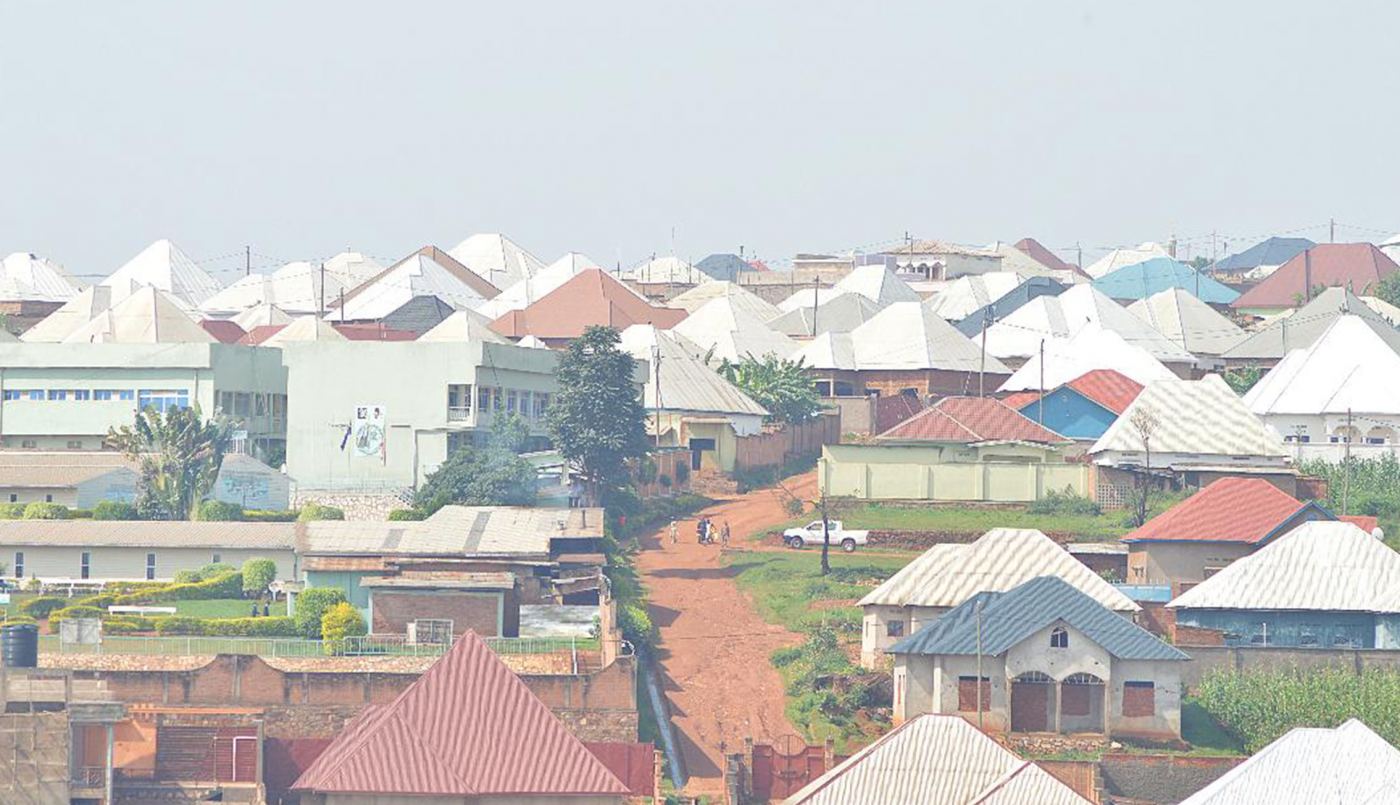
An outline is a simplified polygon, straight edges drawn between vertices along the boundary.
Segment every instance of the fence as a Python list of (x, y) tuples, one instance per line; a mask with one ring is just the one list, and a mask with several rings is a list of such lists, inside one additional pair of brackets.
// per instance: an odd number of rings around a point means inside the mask
[(840, 439), (840, 416), (835, 414), (824, 414), (806, 422), (736, 439), (736, 470), (780, 466), (790, 459), (798, 456), (819, 454), (823, 445), (839, 443)]
[[(439, 656), (451, 647), (452, 641), (433, 643), (409, 643), (403, 635), (369, 635), (347, 638), (341, 642), (303, 639), (185, 636), (104, 636), (100, 642), (88, 644), (62, 643), (57, 636), (40, 636), (40, 651), (67, 654), (174, 656), (210, 656), (220, 654), (253, 655), (267, 657), (382, 656)], [(528, 655), (601, 650), (599, 638), (544, 637), (506, 638), (483, 638), (488, 646), (499, 655)]]

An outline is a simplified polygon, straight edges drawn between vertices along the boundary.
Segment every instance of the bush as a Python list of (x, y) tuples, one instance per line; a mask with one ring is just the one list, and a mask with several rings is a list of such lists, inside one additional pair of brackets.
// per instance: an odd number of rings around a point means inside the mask
[(1038, 515), (1058, 515), (1056, 514), (1098, 516), (1102, 513), (1100, 506), (1089, 498), (1077, 495), (1071, 487), (1066, 487), (1063, 491), (1047, 490), (1044, 497), (1028, 504), (1027, 513)]
[(42, 582), (36, 577), (31, 577), (25, 581), (23, 588), (25, 592), (36, 593), (40, 592), (42, 589)]
[(116, 521), (130, 521), (138, 519), (138, 512), (133, 504), (119, 501), (104, 501), (99, 502), (93, 507), (92, 516), (93, 520)]
[(270, 584), (276, 580), (277, 568), (274, 560), (260, 557), (254, 557), (245, 561), (242, 567), (242, 579), (243, 593), (255, 596), (261, 596), (266, 592)]
[(185, 584), (194, 583), (200, 581), (200, 575), (198, 570), (185, 569), (175, 572), (173, 579), (174, 583)]
[(83, 598), (74, 603), (105, 608), (112, 605), (140, 605), (185, 600), (227, 599), (241, 597), (243, 588), (242, 573), (237, 570), (228, 569), (219, 575), (194, 582), (182, 582), (123, 585), (115, 590)]
[(321, 587), (305, 589), (295, 600), (294, 617), (298, 632), (309, 639), (321, 638), (322, 619), (326, 612), (337, 604), (347, 602), (342, 589)]
[(6, 503), (0, 505), (0, 519), (22, 519), (27, 504), (19, 503)]
[(109, 615), (102, 618), (102, 628), (105, 633), (118, 634), (127, 634), (137, 632), (149, 632), (155, 629), (154, 620), (150, 617), (124, 614), (120, 615)]
[(367, 626), (359, 611), (347, 602), (340, 602), (326, 610), (321, 619), (321, 637), (327, 644), (327, 651), (339, 653), (345, 638), (367, 634)]
[(94, 519), (93, 510), (76, 509), (70, 509), (69, 512), (72, 519)]
[(49, 620), (51, 627), (64, 619), (100, 618), (105, 614), (104, 610), (97, 607), (81, 605), (74, 605), (53, 611), (49, 616)]
[(230, 573), (239, 572), (239, 569), (230, 564), (221, 562), (208, 563), (197, 570), (200, 580), (212, 579)]
[(170, 616), (154, 619), (155, 629), (161, 635), (252, 637), (299, 637), (300, 633), (291, 617), (274, 617), (207, 619), (184, 616)]
[(302, 507), (296, 518), (298, 522), (333, 520), (345, 520), (343, 509), (335, 507), (322, 505), (313, 501), (306, 504)]
[(26, 505), (23, 510), (22, 518), (26, 520), (62, 520), (71, 518), (68, 508), (60, 504), (43, 502), (34, 502)]
[(20, 612), (28, 616), (38, 619), (48, 618), (51, 613), (72, 603), (69, 599), (56, 596), (42, 596), (25, 601), (19, 608)]
[(420, 510), (411, 508), (407, 509), (400, 508), (391, 510), (386, 518), (390, 521), (420, 521), (426, 518), (425, 513)]
[(0, 626), (21, 625), (30, 624), (37, 625), (35, 618), (26, 615), (18, 614), (11, 614), (6, 616)]
[(648, 651), (654, 647), (656, 636), (656, 630), (653, 623), (644, 607), (636, 604), (624, 604), (618, 608), (618, 625), (625, 639), (632, 644), (637, 651)]
[(1400, 741), (1400, 672), (1371, 667), (1359, 675), (1350, 669), (1325, 668), (1296, 673), (1290, 672), (1213, 673), (1206, 676), (1199, 686), (1198, 698), (1203, 707), (1230, 733), (1242, 740), (1248, 752), (1253, 753), (1295, 727), (1335, 727), (1350, 718), (1357, 717), (1389, 743)]
[(236, 504), (218, 500), (203, 500), (196, 509), (194, 519), (200, 521), (241, 521), (245, 518), (242, 507)]
[(294, 510), (243, 510), (243, 520), (253, 522), (293, 522), (297, 520), (298, 512)]

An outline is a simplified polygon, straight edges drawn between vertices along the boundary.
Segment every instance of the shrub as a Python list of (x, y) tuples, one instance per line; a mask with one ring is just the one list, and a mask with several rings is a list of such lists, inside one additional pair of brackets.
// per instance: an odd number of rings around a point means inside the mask
[(25, 601), (19, 608), (20, 612), (28, 616), (38, 619), (47, 618), (53, 612), (63, 608), (71, 603), (69, 599), (56, 596), (42, 596)]
[(300, 633), (291, 617), (257, 617), (206, 619), (183, 616), (170, 616), (154, 619), (156, 631), (162, 635), (253, 637), (297, 637)]
[(244, 593), (259, 596), (266, 592), (270, 584), (276, 580), (277, 568), (274, 560), (260, 557), (254, 557), (245, 561), (242, 567), (242, 584)]
[(205, 633), (204, 619), (187, 616), (174, 615), (154, 619), (155, 629), (159, 635), (201, 635)]
[(1099, 516), (1102, 512), (1098, 504), (1088, 498), (1079, 495), (1070, 487), (1066, 487), (1063, 491), (1047, 490), (1044, 497), (1027, 505), (1027, 513), (1038, 515), (1054, 515), (1058, 514)]
[(624, 604), (618, 608), (618, 624), (624, 638), (638, 651), (649, 651), (655, 645), (656, 633), (654, 625), (644, 607), (636, 604)]
[(201, 578), (198, 570), (185, 569), (176, 572), (172, 580), (176, 583), (185, 584), (198, 582)]
[(63, 620), (70, 619), (93, 618), (100, 618), (105, 614), (103, 610), (97, 607), (81, 605), (73, 605), (53, 611), (49, 616), (51, 626)]
[(237, 598), (242, 595), (243, 584), (241, 571), (229, 569), (219, 575), (194, 582), (180, 582), (131, 585), (122, 589), (135, 588), (128, 592), (112, 591), (86, 597), (74, 603), (105, 608), (112, 605), (136, 605), (185, 600), (199, 600)]
[(72, 519), (93, 519), (93, 514), (92, 510), (78, 509), (70, 509), (69, 513)]
[(109, 615), (102, 618), (102, 628), (105, 633), (118, 634), (153, 631), (155, 627), (153, 618), (143, 616), (122, 614), (124, 615)]
[(24, 583), (23, 587), (24, 591), (34, 593), (42, 591), (42, 582), (36, 577), (31, 577)]
[(662, 473), (658, 478), (658, 482), (663, 489), (668, 490), (673, 486), (673, 482), (670, 476)]
[(345, 638), (364, 635), (367, 631), (366, 623), (359, 611), (347, 602), (336, 603), (324, 612), (321, 622), (321, 637), (327, 644), (327, 651), (339, 653)]
[(297, 520), (298, 512), (294, 510), (243, 510), (243, 520), (253, 522), (293, 522)]
[(130, 503), (117, 501), (101, 501), (94, 506), (91, 517), (95, 520), (129, 521), (138, 519), (138, 514), (134, 505)]
[(200, 580), (211, 579), (230, 573), (238, 572), (240, 570), (231, 564), (220, 562), (206, 564), (197, 570)]
[(344, 511), (336, 507), (322, 505), (313, 501), (306, 504), (302, 507), (296, 518), (298, 522), (330, 520), (345, 520)]
[(0, 519), (22, 519), (27, 504), (20, 503), (6, 503), (0, 505)]
[(37, 625), (35, 618), (26, 615), (18, 614), (8, 614), (0, 624), (4, 626), (32, 624)]
[(684, 485), (689, 480), (690, 472), (689, 465), (682, 463), (675, 465), (675, 479), (677, 484)]
[(307, 638), (314, 639), (321, 637), (321, 623), (325, 612), (336, 604), (346, 602), (345, 594), (338, 588), (307, 588), (296, 598), (294, 616), (298, 632)]
[(203, 500), (196, 509), (194, 519), (200, 521), (240, 521), (244, 519), (244, 513), (242, 507), (236, 504), (218, 500)]
[(28, 503), (24, 508), (22, 517), (26, 520), (59, 520), (71, 518), (68, 508), (60, 504), (41, 502)]
[(425, 519), (425, 513), (420, 510), (412, 508), (405, 509), (401, 508), (391, 510), (386, 518), (390, 521), (419, 521)]

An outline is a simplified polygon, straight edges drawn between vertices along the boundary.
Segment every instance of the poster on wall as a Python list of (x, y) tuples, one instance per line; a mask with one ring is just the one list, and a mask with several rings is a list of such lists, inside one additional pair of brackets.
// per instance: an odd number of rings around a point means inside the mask
[(356, 455), (366, 457), (377, 456), (384, 460), (386, 453), (386, 431), (384, 406), (369, 404), (355, 406), (352, 429), (353, 448)]

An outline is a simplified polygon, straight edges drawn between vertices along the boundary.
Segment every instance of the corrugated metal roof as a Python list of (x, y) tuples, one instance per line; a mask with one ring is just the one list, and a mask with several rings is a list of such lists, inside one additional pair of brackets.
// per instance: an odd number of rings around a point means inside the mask
[(1060, 578), (1042, 575), (1005, 592), (982, 592), (972, 597), (912, 635), (897, 642), (889, 651), (894, 654), (967, 655), (978, 653), (980, 619), (980, 652), (992, 656), (1000, 655), (1044, 628), (1058, 622), (1071, 626), (1119, 660), (1188, 660), (1188, 656), (1119, 614), (1110, 610)]
[(1263, 540), (1300, 512), (1304, 504), (1264, 479), (1227, 477), (1215, 481), (1121, 538), (1123, 542), (1188, 541), (1232, 542), (1254, 544)]
[(1224, 353), (1223, 357), (1236, 360), (1259, 359), (1280, 359), (1292, 351), (1310, 346), (1341, 316), (1348, 314), (1364, 319), (1372, 325), (1372, 329), (1394, 349), (1400, 350), (1400, 331), (1358, 297), (1344, 288), (1328, 288), (1290, 315), (1282, 315), (1270, 320), (1267, 325)]
[(1182, 805), (1335, 805), (1377, 805), (1400, 802), (1400, 752), (1354, 717), (1334, 729), (1296, 727), (1184, 801)]
[(1181, 289), (1203, 301), (1218, 304), (1228, 304), (1239, 296), (1238, 292), (1182, 263), (1168, 257), (1156, 257), (1139, 263), (1119, 268), (1094, 280), (1092, 286), (1114, 299), (1131, 300), (1141, 300), (1168, 289)]
[[(1356, 413), (1361, 414), (1400, 414), (1400, 356), (1376, 330), (1373, 323), (1354, 315), (1342, 315), (1334, 320), (1323, 334), (1307, 348), (1291, 352), (1244, 395), (1244, 402), (1259, 416), (1296, 414), (1307, 415)], [(1359, 429), (1364, 433), (1369, 427), (1363, 423)]]
[(1124, 247), (1115, 249), (1084, 268), (1085, 273), (1094, 278), (1105, 276), (1120, 268), (1136, 264), (1157, 257), (1166, 257), (1170, 254), (1160, 243), (1148, 241), (1136, 247)]
[[(620, 347), (638, 360), (650, 363), (642, 401), (649, 410), (663, 410), (765, 416), (769, 412), (693, 354), (700, 347), (692, 344), (688, 347), (680, 343), (681, 335), (660, 330), (650, 325), (639, 324), (627, 328), (620, 336)], [(658, 389), (656, 359), (660, 357)]]
[(789, 356), (797, 347), (796, 342), (769, 326), (764, 319), (749, 310), (752, 306), (742, 302), (743, 297), (721, 296), (710, 301), (674, 325), (672, 329), (703, 349), (712, 353), (714, 359), (726, 359), (736, 362), (748, 355), (758, 358), (771, 354), (781, 357)]
[(470, 236), (453, 247), (448, 253), (455, 261), (486, 281), (497, 290), (508, 286), (535, 274), (546, 268), (541, 260), (506, 236), (498, 233), (479, 233)]
[(293, 788), (325, 793), (444, 796), (537, 795), (621, 795), (628, 790), (473, 633), (469, 633), (390, 704), (369, 708), (353, 721), (295, 783)]
[(999, 592), (1009, 590), (1037, 576), (1057, 576), (1108, 608), (1117, 611), (1136, 611), (1141, 608), (1037, 529), (995, 528), (969, 544), (936, 544), (860, 600), (859, 606), (880, 605), (934, 607), (955, 607), (979, 592)]
[(1158, 422), (1150, 436), (1150, 449), (1155, 454), (1170, 453), (1195, 455), (1198, 463), (1212, 456), (1262, 457), (1282, 460), (1287, 454), (1279, 435), (1266, 426), (1217, 375), (1208, 375), (1200, 380), (1190, 381), (1175, 379), (1151, 382), (1090, 449), (1091, 456), (1111, 451), (1121, 453), (1144, 453), (1142, 439), (1132, 420), (1138, 410), (1148, 410)]
[(769, 327), (794, 337), (813, 336), (829, 332), (849, 333), (874, 316), (882, 308), (879, 304), (858, 293), (852, 292), (842, 292), (820, 304), (814, 311), (811, 305), (804, 305), (767, 320)]
[(98, 521), (84, 519), (80, 520), (0, 520), (0, 545), (11, 546), (32, 545), (152, 548), (207, 547), (259, 550), (292, 550), (296, 544), (297, 524), (211, 521)]
[(1089, 323), (1071, 338), (1049, 338), (1044, 341), (1043, 360), (1038, 344), (1037, 350), (999, 389), (1004, 392), (1040, 389), (1042, 385), (1048, 391), (1096, 369), (1112, 369), (1141, 384), (1176, 377), (1171, 371), (1144, 349), (1127, 341), (1117, 333)]
[(964, 397), (946, 397), (876, 437), (886, 441), (919, 441), (965, 443), (1004, 441), (1030, 442), (1049, 445), (1066, 443), (1070, 440), (1034, 422), (1001, 401), (990, 398)]
[(62, 343), (215, 343), (216, 339), (202, 328), (177, 302), (173, 296), (155, 287), (141, 287), (66, 336)]
[(1067, 386), (1093, 402), (1116, 414), (1121, 414), (1144, 388), (1142, 384), (1112, 369), (1096, 369), (1085, 373), (1066, 384)]
[(1371, 243), (1328, 244), (1315, 245), (1295, 255), (1276, 270), (1233, 302), (1231, 306), (1238, 309), (1261, 308), (1288, 308), (1296, 306), (1295, 297), (1308, 293), (1308, 287), (1335, 286), (1349, 288), (1352, 292), (1365, 294), (1374, 292), (1383, 278), (1400, 269), (1392, 259)]
[(492, 329), (508, 337), (518, 338), (530, 335), (546, 339), (576, 338), (590, 325), (610, 326), (620, 330), (633, 324), (648, 323), (667, 329), (685, 317), (685, 311), (663, 307), (654, 307), (609, 274), (599, 269), (585, 269), (524, 308), (507, 312), (492, 323)]
[(1232, 254), (1211, 265), (1212, 272), (1235, 273), (1242, 273), (1265, 266), (1280, 266), (1299, 253), (1315, 244), (1307, 238), (1294, 238), (1270, 237), (1240, 252)]
[(879, 305), (883, 306), (898, 302), (919, 302), (921, 297), (881, 263), (854, 267), (851, 272), (833, 285), (834, 293), (854, 292), (862, 295)]
[(1025, 253), (1048, 268), (1059, 271), (1076, 271), (1078, 267), (1071, 264), (1058, 257), (1053, 252), (1033, 238), (1024, 238), (1014, 244), (1015, 248)]
[(0, 299), (7, 301), (39, 301), (63, 303), (73, 298), (80, 292), (81, 286), (63, 267), (50, 259), (25, 252), (15, 252), (0, 260)]
[[(976, 372), (983, 367), (983, 356), (979, 346), (919, 302), (901, 301), (889, 305), (850, 333), (856, 368), (862, 370), (938, 370)], [(985, 357), (985, 371), (992, 374), (1010, 374), (1010, 370), (991, 354)]]
[(668, 306), (692, 313), (711, 301), (721, 298), (730, 298), (733, 303), (765, 321), (778, 316), (781, 312), (778, 307), (766, 301), (732, 281), (708, 280), (668, 300)]
[(853, 341), (850, 333), (825, 332), (819, 335), (792, 353), (791, 359), (801, 361), (807, 368), (833, 370), (857, 370)]
[(112, 301), (117, 302), (143, 287), (153, 287), (170, 294), (192, 309), (198, 306), (221, 289), (221, 284), (191, 259), (177, 246), (166, 238), (152, 243), (102, 281), (102, 285), (112, 288)]
[[(924, 805), (971, 805), (990, 802), (999, 805), (1085, 805), (1086, 801), (1067, 786), (1022, 759), (957, 715), (924, 714), (911, 719), (845, 760), (786, 800), (787, 805), (904, 805), (909, 802)], [(1030, 774), (1025, 783), (1012, 783), (1019, 774)]]
[(316, 521), (301, 524), (300, 551), (305, 554), (378, 555), (492, 556), (547, 557), (554, 539), (591, 539), (602, 537), (603, 509), (566, 509), (507, 507), (444, 506), (424, 521)]
[(1021, 275), (1007, 270), (975, 275), (966, 275), (950, 281), (925, 303), (933, 312), (948, 321), (957, 321), (1003, 297), (1021, 284), (1025, 278)]
[(1038, 296), (986, 329), (987, 351), (999, 357), (1029, 357), (1037, 354), (1043, 340), (1072, 337), (1085, 328), (1095, 326), (1115, 333), (1128, 342), (1145, 350), (1159, 361), (1194, 365), (1197, 361), (1190, 353), (1090, 284), (1082, 284), (1070, 288), (1057, 296)]
[(1244, 341), (1249, 336), (1235, 324), (1186, 290), (1175, 288), (1163, 290), (1129, 305), (1128, 310), (1192, 354), (1220, 355)]
[(67, 488), (113, 471), (136, 472), (137, 464), (116, 451), (77, 452), (0, 451), (0, 487)]
[(1237, 560), (1169, 603), (1168, 607), (1187, 609), (1335, 611), (1385, 613), (1400, 613), (1400, 555), (1354, 524), (1338, 521), (1312, 521), (1301, 525), (1252, 554)]
[(515, 574), (508, 572), (435, 572), (406, 575), (362, 578), (360, 582), (361, 587), (374, 588), (403, 589), (509, 590), (515, 587)]
[(85, 289), (67, 301), (63, 305), (20, 335), (20, 340), (27, 343), (58, 343), (110, 306), (112, 289), (101, 285), (94, 285)]

